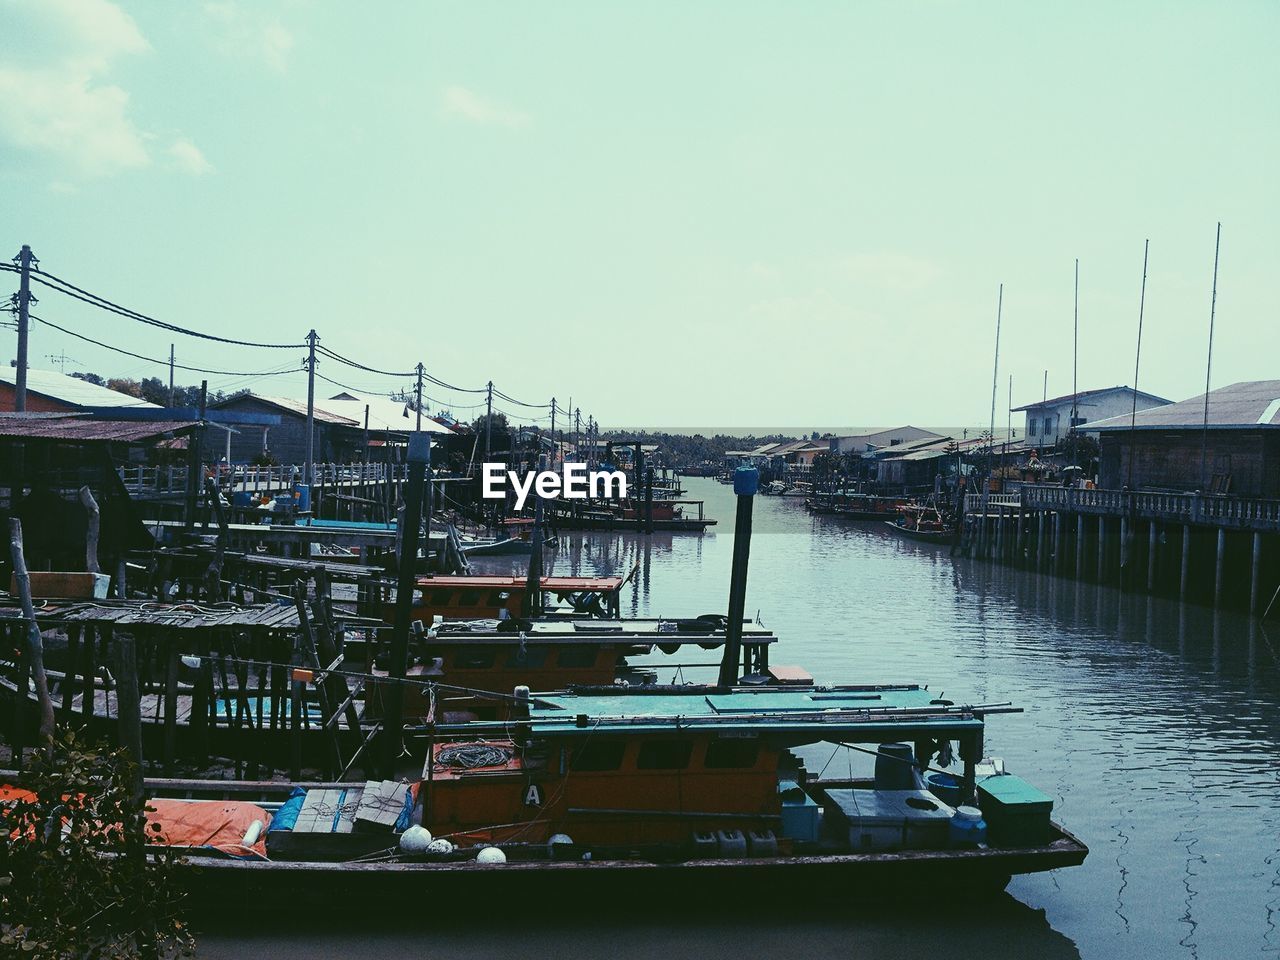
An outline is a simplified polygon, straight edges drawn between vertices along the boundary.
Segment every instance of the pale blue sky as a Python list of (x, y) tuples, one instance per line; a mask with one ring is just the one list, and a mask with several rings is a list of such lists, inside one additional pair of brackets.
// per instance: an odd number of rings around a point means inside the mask
[[(1279, 376), (1280, 103), (1280, 6), (1275, 3), (534, 3), (142, 2), (0, 0), (0, 237), (6, 258), (27, 241), (49, 271), (161, 319), (248, 339), (298, 340), (314, 325), (326, 346), (379, 367), (405, 370), (421, 359), (436, 376), (469, 387), (490, 379), (520, 399), (573, 401), (608, 425), (984, 423), (988, 417), (997, 283), (1006, 283), (998, 420), (1012, 372), (1015, 405), (1039, 398), (1045, 367), (1051, 394), (1070, 392), (1072, 258), (1081, 257), (1081, 388), (1131, 382), (1143, 239), (1152, 238), (1141, 387), (1180, 400), (1202, 389), (1215, 221), (1224, 221), (1214, 384)], [(148, 355), (167, 356), (169, 336), (37, 290), (45, 318)], [(101, 373), (164, 374), (36, 325), (32, 365), (61, 350)], [(295, 362), (301, 354), (222, 348), (178, 341), (179, 362), (252, 371)], [(361, 387), (396, 384), (326, 361), (320, 372)], [(261, 391), (305, 395), (302, 374), (249, 384)]]

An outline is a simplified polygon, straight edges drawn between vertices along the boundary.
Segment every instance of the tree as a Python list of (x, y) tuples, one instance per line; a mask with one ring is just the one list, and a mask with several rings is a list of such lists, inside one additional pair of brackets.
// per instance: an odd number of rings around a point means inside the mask
[(52, 755), (37, 751), (23, 780), (24, 793), (0, 807), (0, 835), (8, 839), (0, 848), (0, 957), (111, 958), (155, 957), (190, 951), (195, 946), (181, 914), (183, 897), (175, 881), (176, 856), (170, 848), (151, 847), (154, 856), (146, 856), (147, 826), (145, 811), (133, 798), (134, 766), (122, 751), (108, 751), (85, 742), (72, 730), (55, 737)]
[(80, 379), (92, 384), (100, 386), (105, 386), (106, 384), (103, 378), (95, 373), (87, 372), (75, 372), (70, 375), (74, 378)]
[[(490, 448), (491, 452), (511, 450), (511, 432), (506, 416), (499, 412), (491, 415)], [(489, 415), (481, 415), (471, 424), (471, 429), (483, 446), (486, 426), (486, 419)]]

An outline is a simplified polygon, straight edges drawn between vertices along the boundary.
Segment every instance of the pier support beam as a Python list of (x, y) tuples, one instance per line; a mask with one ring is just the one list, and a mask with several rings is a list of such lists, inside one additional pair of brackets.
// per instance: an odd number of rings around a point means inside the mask
[(1064, 548), (1063, 537), (1064, 531), (1063, 526), (1063, 515), (1060, 511), (1054, 514), (1053, 547), (1051, 558), (1052, 572), (1056, 574), (1061, 572), (1063, 548)]
[(1255, 615), (1259, 612), (1260, 602), (1260, 573), (1262, 553), (1262, 531), (1254, 531), (1252, 538), (1252, 552), (1250, 590), (1250, 612)]
[(1105, 516), (1098, 516), (1098, 525), (1097, 560), (1096, 578), (1098, 583), (1104, 582), (1106, 566), (1106, 520)]
[(1084, 514), (1077, 514), (1075, 554), (1075, 576), (1077, 580), (1082, 580), (1084, 576), (1084, 556), (1086, 536)]
[(1130, 545), (1130, 533), (1128, 517), (1121, 517), (1120, 526), (1120, 559), (1119, 582), (1121, 589), (1125, 589), (1130, 580), (1128, 568), (1131, 554)]
[(1190, 524), (1184, 524), (1182, 530), (1181, 558), (1180, 573), (1179, 596), (1181, 600), (1186, 600), (1189, 584), (1190, 556), (1192, 533), (1192, 528)]
[(1153, 520), (1148, 523), (1147, 590), (1150, 594), (1155, 590), (1158, 537), (1158, 524)]
[(1226, 538), (1226, 529), (1220, 527), (1217, 531), (1217, 542), (1215, 572), (1214, 604), (1215, 608), (1221, 604), (1224, 581)]
[(1036, 545), (1035, 560), (1036, 571), (1043, 570), (1044, 550), (1044, 544), (1046, 533), (1046, 513), (1042, 510), (1038, 512)]

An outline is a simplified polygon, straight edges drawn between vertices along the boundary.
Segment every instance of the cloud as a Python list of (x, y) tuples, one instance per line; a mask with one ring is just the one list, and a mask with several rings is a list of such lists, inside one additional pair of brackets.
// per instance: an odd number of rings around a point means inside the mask
[[(0, 5), (10, 36), (22, 38), (0, 69), (0, 136), (19, 148), (46, 155), (58, 161), (68, 174), (81, 178), (108, 176), (148, 166), (151, 162), (150, 143), (155, 137), (138, 127), (130, 115), (130, 94), (106, 76), (119, 58), (147, 53), (151, 49), (134, 20), (118, 5), (107, 0), (44, 0), (35, 4), (11, 1)], [(54, 181), (69, 186), (65, 179)]]
[(206, 17), (214, 27), (214, 44), (221, 54), (232, 56), (246, 56), (260, 61), (278, 72), (283, 72), (287, 69), (290, 54), (294, 45), (293, 35), (276, 20), (251, 7), (247, 8), (232, 0), (211, 0), (202, 6)]
[(441, 109), (446, 116), (455, 117), (477, 125), (505, 127), (511, 130), (530, 126), (531, 120), (529, 116), (486, 98), (464, 87), (457, 85), (450, 85), (443, 90), (441, 96)]
[(172, 143), (168, 150), (169, 155), (173, 158), (181, 169), (193, 175), (202, 175), (212, 171), (213, 167), (196, 145), (186, 138), (180, 138)]

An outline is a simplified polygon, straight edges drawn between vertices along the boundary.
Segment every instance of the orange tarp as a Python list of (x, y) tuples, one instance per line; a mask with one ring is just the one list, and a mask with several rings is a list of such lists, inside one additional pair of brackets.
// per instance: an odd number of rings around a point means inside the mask
[[(240, 801), (188, 801), (169, 799), (147, 800), (148, 813), (149, 838), (154, 842), (173, 846), (212, 847), (235, 857), (266, 857), (265, 839), (271, 816), (256, 804)], [(246, 847), (242, 840), (255, 820), (263, 823), (256, 842)], [(162, 827), (157, 833), (150, 825), (157, 823)]]

